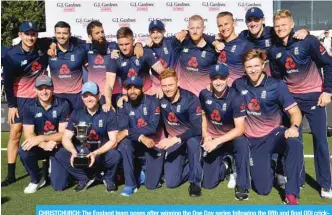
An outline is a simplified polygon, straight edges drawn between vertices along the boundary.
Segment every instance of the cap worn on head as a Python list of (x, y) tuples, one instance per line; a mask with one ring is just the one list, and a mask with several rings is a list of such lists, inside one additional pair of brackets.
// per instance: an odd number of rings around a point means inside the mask
[(264, 18), (264, 14), (262, 10), (260, 8), (256, 7), (251, 7), (253, 8), (248, 9), (248, 11), (247, 11), (245, 16), (246, 20), (251, 17), (255, 17), (260, 19)]
[(81, 94), (84, 95), (84, 94), (89, 92), (90, 93), (94, 95), (98, 95), (99, 93), (99, 88), (97, 84), (94, 82), (90, 81), (83, 84), (83, 85)]
[(37, 28), (36, 24), (30, 21), (25, 21), (23, 22), (22, 22), (19, 28), (19, 32), (26, 32), (32, 30), (37, 32), (38, 31)]
[(153, 30), (155, 28), (159, 30), (165, 30), (165, 27), (162, 21), (158, 20), (153, 20), (149, 25), (149, 32)]
[(124, 82), (125, 86), (126, 87), (127, 87), (131, 85), (135, 85), (133, 86), (140, 88), (143, 86), (143, 81), (141, 77), (136, 76), (132, 76), (132, 77), (126, 79), (125, 84)]
[(35, 87), (37, 88), (41, 86), (45, 86), (52, 87), (53, 85), (52, 81), (50, 77), (46, 75), (42, 75), (38, 76), (35, 82)]
[(210, 77), (218, 76), (227, 77), (229, 74), (229, 68), (224, 64), (217, 64), (212, 66), (211, 65), (210, 72)]

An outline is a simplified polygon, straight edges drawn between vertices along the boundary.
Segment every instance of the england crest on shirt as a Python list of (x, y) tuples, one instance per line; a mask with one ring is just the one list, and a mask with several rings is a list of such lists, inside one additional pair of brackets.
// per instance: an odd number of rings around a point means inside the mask
[(237, 47), (236, 45), (233, 45), (231, 51), (231, 52), (235, 52)]
[(227, 104), (225, 102), (222, 107), (222, 110), (225, 111), (226, 111), (227, 107)]
[(164, 50), (164, 54), (167, 55), (169, 53), (167, 47), (163, 47), (165, 48), (162, 50)]
[(261, 94), (261, 98), (264, 99), (266, 98), (266, 91), (264, 89)]
[(201, 56), (203, 58), (207, 57), (206, 56), (206, 51), (202, 51)]
[(75, 61), (75, 55), (71, 55), (70, 60), (70, 61), (74, 62), (72, 61)]
[(270, 43), (269, 39), (266, 39), (265, 42), (265, 47), (270, 47)]
[(147, 113), (147, 108), (145, 106), (143, 109), (143, 113), (146, 117)]
[(137, 58), (135, 62), (136, 66), (137, 66), (141, 65), (139, 64), (139, 60)]
[(53, 110), (52, 115), (53, 118), (57, 118), (57, 114), (56, 110)]
[(98, 125), (101, 129), (103, 126), (103, 120), (101, 118), (98, 122)]
[(299, 47), (295, 47), (294, 49), (294, 53), (295, 55), (299, 55)]

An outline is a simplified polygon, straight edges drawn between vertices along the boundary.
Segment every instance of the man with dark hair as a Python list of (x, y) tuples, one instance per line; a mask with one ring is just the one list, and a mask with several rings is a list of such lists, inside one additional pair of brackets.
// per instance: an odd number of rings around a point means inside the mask
[[(89, 170), (94, 164), (104, 167), (104, 182), (107, 192), (113, 192), (117, 190), (117, 187), (115, 183), (115, 177), (118, 164), (121, 158), (120, 154), (116, 149), (117, 144), (116, 140), (117, 128), (116, 113), (112, 110), (105, 112), (103, 111), (99, 103), (101, 95), (97, 84), (93, 82), (87, 82), (83, 85), (81, 95), (85, 106), (86, 107), (74, 110), (70, 117), (67, 128), (65, 130), (62, 140), (63, 147), (56, 153), (55, 158), (61, 165), (65, 169), (78, 180), (78, 184), (74, 189), (75, 192), (81, 192), (87, 189), (94, 181), (94, 179), (89, 179)], [(74, 168), (74, 159), (77, 155), (80, 149), (79, 144), (74, 136), (76, 133), (74, 125), (78, 125), (81, 121), (86, 124), (91, 124), (87, 131), (87, 147), (84, 147), (84, 151), (90, 159), (90, 163), (88, 168)]]
[(66, 99), (69, 103), (72, 110), (83, 106), (80, 94), (82, 86), (82, 67), (86, 62), (87, 58), (84, 44), (76, 45), (70, 42), (69, 38), (71, 37), (70, 26), (67, 22), (59, 21), (55, 26), (56, 50), (57, 48), (56, 56), (49, 58), (49, 64), (51, 77), (54, 85), (54, 92), (58, 97)]
[(163, 127), (160, 123), (160, 108), (159, 101), (156, 97), (143, 94), (143, 81), (141, 77), (137, 76), (129, 77), (124, 83), (128, 94), (128, 102), (124, 103), (124, 107), (119, 109), (117, 113), (118, 125), (120, 130), (117, 136), (117, 140), (119, 144), (118, 148), (122, 154), (125, 179), (125, 187), (121, 193), (124, 196), (131, 196), (137, 189), (137, 184), (135, 174), (134, 155), (145, 155), (146, 162), (145, 181), (145, 186), (149, 189), (155, 189), (161, 186), (159, 182), (163, 171), (164, 152), (154, 146), (164, 137)]
[[(30, 21), (23, 21), (19, 28), (19, 37), (21, 38), (21, 42), (9, 50), (4, 57), (3, 63), (4, 79), (4, 84), (8, 106), (8, 116), (10, 127), (10, 131), (7, 149), (8, 158), (8, 174), (5, 180), (1, 184), (2, 187), (7, 186), (16, 181), (15, 174), (16, 159), (19, 145), (19, 141), (22, 133), (23, 110), (27, 107), (36, 95), (34, 88), (34, 84), (37, 77), (45, 72), (48, 64), (48, 57), (46, 53), (53, 39), (45, 38), (38, 39), (38, 32), (36, 24)], [(48, 164), (42, 167), (45, 173), (48, 168)]]
[[(118, 44), (120, 51), (119, 58), (115, 59), (111, 59), (106, 75), (105, 90), (105, 97), (111, 98), (111, 95), (114, 89), (116, 77), (118, 76), (123, 83), (128, 77), (136, 76), (140, 76), (143, 80), (144, 85), (143, 90), (144, 92), (151, 88), (152, 84), (149, 73), (149, 69), (152, 68), (158, 73), (162, 72), (165, 69), (161, 62), (155, 57), (153, 53), (150, 49), (144, 48), (144, 53), (141, 58), (137, 58), (134, 54), (134, 39), (132, 30), (128, 27), (121, 27), (117, 32), (117, 38)], [(122, 91), (124, 94), (125, 90), (123, 87)]]
[(29, 106), (24, 109), (23, 129), (25, 140), (22, 144), (19, 150), (19, 155), (24, 166), (31, 178), (31, 183), (25, 188), (24, 193), (28, 194), (36, 192), (41, 187), (45, 185), (45, 179), (39, 175), (38, 160), (51, 158), (51, 184), (54, 189), (58, 190), (62, 190), (66, 187), (67, 181), (67, 171), (61, 167), (57, 161), (53, 159), (57, 148), (62, 139), (62, 136), (68, 121), (70, 113), (68, 101), (58, 98), (53, 95), (53, 84), (50, 77), (42, 75), (36, 79), (35, 86), (35, 90), (37, 94), (37, 99), (32, 102)]

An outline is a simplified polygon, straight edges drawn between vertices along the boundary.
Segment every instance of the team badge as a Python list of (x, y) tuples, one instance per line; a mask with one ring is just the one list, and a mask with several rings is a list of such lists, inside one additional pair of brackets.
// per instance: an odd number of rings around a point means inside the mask
[(270, 42), (267, 38), (265, 41), (265, 47), (270, 47)]
[(136, 59), (135, 63), (138, 67), (140, 65), (139, 62), (139, 61), (140, 60)]
[(178, 105), (176, 111), (179, 113), (181, 110), (181, 105)]
[(206, 51), (202, 51), (201, 56), (203, 58), (207, 57), (206, 56)]
[(227, 107), (227, 104), (225, 102), (222, 107), (222, 110), (225, 111), (226, 111)]
[(103, 120), (101, 120), (103, 119), (99, 120), (98, 125), (101, 129), (103, 126)]
[(145, 106), (143, 109), (143, 113), (146, 117), (147, 113), (147, 108)]
[(237, 47), (236, 45), (233, 45), (231, 51), (231, 52), (235, 52), (235, 51)]
[(57, 118), (57, 114), (56, 110), (53, 110), (52, 115), (53, 118)]
[(299, 47), (295, 47), (294, 49), (294, 53), (295, 55), (299, 55)]
[(165, 48), (162, 50), (164, 50), (164, 54), (167, 55), (169, 53), (167, 47), (163, 47)]
[(261, 98), (264, 99), (266, 98), (266, 91), (264, 89), (261, 94)]
[(72, 54), (70, 59), (72, 62), (75, 61), (75, 56), (73, 55)]

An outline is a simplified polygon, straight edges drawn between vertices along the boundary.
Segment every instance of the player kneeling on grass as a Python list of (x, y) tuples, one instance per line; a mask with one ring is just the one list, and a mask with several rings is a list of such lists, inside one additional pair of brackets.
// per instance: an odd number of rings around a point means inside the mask
[(203, 187), (207, 189), (211, 189), (215, 187), (226, 177), (227, 173), (232, 174), (233, 164), (233, 159), (230, 153), (235, 155), (236, 172), (233, 175), (237, 175), (236, 180), (232, 177), (228, 185), (229, 188), (235, 188), (235, 196), (237, 200), (248, 200), (250, 184), (249, 175), (249, 148), (248, 143), (244, 136), (245, 124), (245, 108), (243, 96), (237, 93), (236, 89), (228, 87), (229, 77), (229, 68), (224, 64), (218, 64), (210, 68), (211, 87), (212, 92), (205, 89), (200, 92), (200, 100), (203, 111), (202, 122), (202, 129), (203, 145), (206, 155), (203, 159), (203, 173), (204, 171)]
[[(251, 167), (251, 176), (253, 183), (253, 187), (259, 195), (266, 195), (272, 190), (274, 176), (271, 170), (271, 157), (273, 153), (283, 154), (285, 158), (285, 174), (287, 178), (287, 182), (285, 188), (285, 203), (290, 204), (298, 204), (297, 199), (299, 197), (300, 189), (299, 178), (303, 163), (303, 146), (299, 134), (298, 127), (301, 123), (302, 117), (301, 113), (297, 105), (284, 82), (267, 76), (264, 71), (264, 51), (258, 50), (250, 50), (244, 56), (243, 61), (247, 75), (235, 81), (233, 85), (244, 97), (247, 111), (245, 135), (248, 137), (252, 162), (250, 163)], [(282, 108), (289, 113), (291, 124), (289, 128), (280, 127)]]
[(134, 155), (139, 156), (145, 156), (146, 162), (146, 169), (145, 186), (149, 189), (155, 189), (161, 186), (159, 182), (162, 174), (165, 152), (155, 147), (155, 146), (163, 136), (163, 128), (160, 124), (160, 108), (159, 101), (156, 97), (143, 94), (143, 79), (137, 76), (134, 76), (126, 79), (125, 84), (128, 96), (128, 102), (124, 103), (123, 108), (119, 108), (117, 113), (119, 130), (120, 130), (117, 136), (117, 140), (119, 143), (119, 149), (123, 158), (123, 164), (125, 179), (125, 186), (121, 194), (124, 196), (131, 196), (137, 189), (137, 184), (135, 174)]
[(46, 181), (39, 173), (38, 160), (48, 159), (51, 156), (51, 183), (53, 188), (56, 189), (66, 183), (66, 179), (58, 176), (66, 175), (66, 171), (60, 166), (58, 162), (54, 161), (54, 155), (57, 151), (58, 145), (62, 138), (69, 116), (69, 103), (63, 99), (57, 97), (53, 95), (53, 84), (50, 77), (42, 75), (36, 79), (35, 86), (37, 97), (31, 104), (24, 109), (23, 128), (25, 140), (22, 144), (19, 150), (19, 155), (24, 166), (31, 178), (31, 183), (25, 188), (24, 193), (34, 193), (41, 187), (45, 185)]
[[(96, 173), (90, 169), (95, 163), (98, 168), (103, 168), (104, 176), (104, 182), (107, 192), (112, 192), (116, 191), (115, 176), (118, 165), (121, 158), (120, 154), (116, 149), (117, 144), (116, 141), (117, 128), (116, 115), (112, 109), (106, 112), (103, 111), (99, 102), (101, 95), (97, 84), (93, 82), (86, 82), (82, 88), (82, 97), (85, 107), (83, 108), (77, 109), (72, 113), (63, 137), (62, 142), (64, 148), (60, 149), (55, 157), (66, 170), (78, 180), (78, 184), (74, 189), (75, 192), (80, 192), (86, 190), (94, 181), (94, 176), (88, 175), (88, 172)], [(87, 146), (85, 149), (90, 159), (89, 168), (75, 168), (73, 164), (80, 148), (76, 138), (73, 138), (76, 133), (74, 125), (78, 125), (81, 121), (90, 125), (87, 131)]]
[[(169, 188), (173, 188), (177, 187), (188, 180), (190, 182), (189, 193), (190, 197), (196, 197), (201, 196), (201, 183), (203, 179), (203, 173), (201, 163), (201, 126), (202, 122), (201, 115), (201, 109), (199, 99), (192, 93), (179, 87), (178, 83), (178, 79), (175, 71), (171, 69), (167, 69), (160, 74), (161, 86), (164, 96), (161, 100), (161, 110), (162, 116), (168, 135), (168, 137), (161, 140), (157, 145), (157, 147), (166, 151), (167, 155), (165, 161), (164, 170), (166, 185)], [(186, 165), (186, 159), (188, 159), (188, 163)]]

